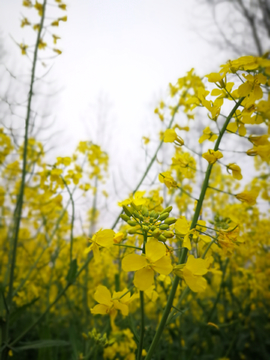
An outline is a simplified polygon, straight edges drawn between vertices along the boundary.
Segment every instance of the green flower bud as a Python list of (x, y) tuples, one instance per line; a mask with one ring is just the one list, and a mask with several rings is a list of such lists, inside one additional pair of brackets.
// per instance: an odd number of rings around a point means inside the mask
[(169, 227), (169, 225), (167, 224), (163, 224), (158, 227), (162, 230), (167, 230)]
[(170, 213), (173, 207), (171, 206), (167, 207), (159, 214), (167, 213), (166, 212)]
[(157, 228), (157, 227), (153, 225), (153, 226), (150, 227), (151, 231), (155, 231)]
[(136, 226), (139, 224), (137, 222), (133, 220), (130, 220), (126, 222), (131, 226)]
[(142, 226), (142, 227), (144, 231), (147, 231), (145, 232), (149, 231), (149, 227), (145, 225)]
[(166, 219), (167, 217), (168, 219), (169, 214), (170, 213), (166, 212), (162, 214), (161, 214), (159, 218), (159, 221), (162, 221)]
[(136, 227), (135, 229), (135, 227), (128, 230), (129, 235), (130, 234), (134, 234), (140, 229)]
[(152, 236), (157, 238), (162, 232), (160, 229), (157, 228), (153, 231)]
[(163, 235), (167, 238), (171, 238), (174, 237), (174, 233), (171, 231), (165, 231), (161, 234)]
[(133, 212), (133, 216), (139, 219), (140, 219), (141, 215), (137, 212), (139, 211), (134, 210)]
[(146, 207), (142, 207), (142, 208), (141, 212), (144, 217), (148, 217), (149, 216), (149, 212), (147, 208)]
[(125, 205), (123, 205), (123, 209), (127, 216), (130, 216), (128, 217), (132, 216), (132, 212), (133, 212), (131, 208), (129, 208)]
[(153, 209), (150, 213), (150, 217), (153, 218), (155, 218), (156, 214), (156, 213)]
[(123, 215), (120, 215), (120, 219), (121, 217), (124, 221), (128, 222), (126, 221), (130, 220), (130, 217), (125, 214), (121, 214)]
[(158, 240), (163, 241), (161, 242), (165, 242), (166, 241), (166, 237), (161, 234), (158, 238)]
[(172, 217), (170, 217), (168, 218), (164, 221), (165, 224), (169, 224), (169, 225), (173, 224), (178, 220)]

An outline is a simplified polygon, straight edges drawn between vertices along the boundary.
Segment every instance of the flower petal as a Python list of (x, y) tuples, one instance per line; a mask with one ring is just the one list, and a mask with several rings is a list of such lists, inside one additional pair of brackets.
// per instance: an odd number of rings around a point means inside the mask
[(112, 305), (111, 300), (111, 294), (109, 290), (105, 286), (99, 285), (94, 295), (94, 298), (98, 303), (106, 305), (109, 307)]
[(143, 267), (147, 266), (147, 262), (146, 257), (135, 254), (130, 254), (123, 258), (122, 263), (122, 267), (124, 271), (136, 271), (143, 268)]
[(166, 248), (164, 244), (155, 239), (150, 239), (146, 244), (145, 248), (146, 254), (146, 258), (150, 260), (151, 264), (153, 261), (153, 263), (160, 259), (161, 258), (166, 254)]
[(152, 269), (161, 274), (166, 275), (170, 274), (173, 268), (171, 264), (171, 260), (169, 255), (166, 255), (164, 256), (153, 264), (152, 265)]
[(141, 291), (147, 290), (153, 283), (154, 281), (154, 272), (152, 269), (146, 268), (142, 268), (144, 269), (138, 270), (135, 274), (134, 281), (134, 285)]

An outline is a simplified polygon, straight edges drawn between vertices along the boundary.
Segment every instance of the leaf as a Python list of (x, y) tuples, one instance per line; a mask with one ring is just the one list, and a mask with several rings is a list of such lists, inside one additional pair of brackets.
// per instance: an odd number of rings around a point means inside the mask
[(66, 279), (69, 283), (73, 283), (76, 279), (77, 269), (77, 259), (73, 259), (75, 260), (72, 260), (70, 264), (70, 268), (67, 275)]
[(66, 341), (62, 340), (53, 340), (50, 339), (46, 340), (39, 340), (31, 342), (23, 343), (22, 346), (20, 346), (12, 349), (15, 351), (21, 351), (31, 349), (38, 349), (47, 347), (62, 346), (70, 346), (70, 343)]
[(35, 303), (39, 298), (38, 296), (37, 298), (35, 298), (30, 302), (16, 309), (15, 310), (10, 316), (10, 324), (14, 323), (20, 316), (24, 314), (26, 309)]

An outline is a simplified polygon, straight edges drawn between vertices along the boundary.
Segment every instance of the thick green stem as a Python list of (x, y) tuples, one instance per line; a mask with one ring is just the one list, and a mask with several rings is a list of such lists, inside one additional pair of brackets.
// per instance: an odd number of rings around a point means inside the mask
[[(162, 318), (159, 325), (156, 333), (153, 340), (146, 357), (145, 360), (150, 360), (155, 351), (166, 324), (173, 302), (179, 281), (177, 275), (174, 279), (167, 303), (163, 313)], [(209, 164), (206, 172), (200, 195), (193, 218), (191, 223), (190, 230), (196, 227), (199, 218), (203, 203), (204, 198), (207, 190), (213, 164)], [(219, 147), (222, 138), (230, 121), (238, 107), (239, 107), (244, 98), (241, 98), (234, 107), (227, 118), (221, 130), (215, 145), (214, 151), (217, 151)], [(179, 261), (179, 264), (185, 264), (188, 251), (187, 248), (183, 248)]]

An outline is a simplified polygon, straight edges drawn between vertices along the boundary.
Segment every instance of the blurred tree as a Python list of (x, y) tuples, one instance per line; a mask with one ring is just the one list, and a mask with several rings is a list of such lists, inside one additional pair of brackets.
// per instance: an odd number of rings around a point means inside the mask
[(230, 50), (237, 55), (251, 54), (256, 55), (261, 55), (269, 49), (270, 45), (270, 0), (203, 0), (199, 2), (211, 7), (215, 28), (219, 30), (216, 32), (211, 29), (211, 39), (223, 49), (225, 48)]

